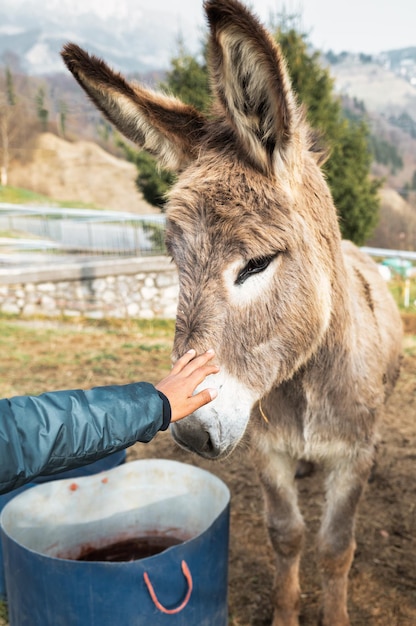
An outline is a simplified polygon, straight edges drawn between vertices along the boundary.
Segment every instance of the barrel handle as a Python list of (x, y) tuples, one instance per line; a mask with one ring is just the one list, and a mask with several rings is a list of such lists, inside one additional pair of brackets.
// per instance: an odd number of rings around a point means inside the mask
[(182, 603), (177, 607), (173, 609), (168, 609), (163, 606), (158, 600), (152, 584), (147, 573), (148, 572), (144, 572), (143, 577), (148, 590), (152, 600), (157, 608), (163, 613), (171, 615), (176, 614), (183, 610), (187, 605), (190, 599), (193, 587), (193, 582), (191, 574), (188, 566), (184, 560), (181, 563), (182, 572), (188, 584), (188, 589), (185, 597)]

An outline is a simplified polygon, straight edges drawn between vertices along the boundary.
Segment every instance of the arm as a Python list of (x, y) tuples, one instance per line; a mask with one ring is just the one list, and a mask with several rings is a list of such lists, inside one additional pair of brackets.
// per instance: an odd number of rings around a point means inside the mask
[(139, 441), (146, 442), (151, 440), (159, 430), (167, 428), (171, 419), (179, 419), (211, 400), (215, 395), (214, 390), (205, 390), (193, 396), (194, 389), (208, 374), (217, 373), (218, 367), (207, 364), (214, 356), (212, 352), (195, 358), (195, 351), (190, 351), (176, 363), (170, 375), (155, 387), (148, 383), (133, 383), (128, 385), (99, 387), (87, 391), (79, 390), (50, 392), (37, 396), (21, 396), (10, 399), (0, 400), (0, 493), (13, 489), (42, 474), (52, 474), (90, 463)]
[(39, 396), (22, 396), (0, 401), (0, 492), (15, 488), (42, 474), (52, 474), (90, 463), (133, 444), (137, 441), (149, 441), (163, 425), (163, 401), (154, 387), (147, 383), (136, 383), (123, 386), (98, 387), (88, 391), (76, 390), (45, 393)]

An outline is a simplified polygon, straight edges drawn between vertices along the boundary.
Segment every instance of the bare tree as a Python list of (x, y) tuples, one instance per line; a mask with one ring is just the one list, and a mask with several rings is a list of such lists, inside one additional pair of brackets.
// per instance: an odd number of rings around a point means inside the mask
[(0, 183), (2, 186), (7, 185), (8, 179), (8, 173), (10, 158), (10, 136), (12, 125), (13, 110), (17, 103), (14, 87), (13, 78), (10, 69), (6, 67), (4, 80), (5, 84), (5, 89), (0, 97), (0, 136), (1, 154), (0, 179)]
[(4, 186), (8, 184), (9, 172), (11, 161), (23, 152), (24, 147), (27, 147), (34, 134), (35, 128), (33, 116), (29, 111), (27, 87), (25, 80), (21, 80), (22, 77), (15, 77), (7, 65), (4, 70), (0, 73), (0, 185)]

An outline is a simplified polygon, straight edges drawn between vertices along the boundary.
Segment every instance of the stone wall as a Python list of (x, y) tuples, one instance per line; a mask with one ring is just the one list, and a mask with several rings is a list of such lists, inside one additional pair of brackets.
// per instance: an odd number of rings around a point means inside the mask
[(0, 269), (0, 311), (25, 316), (39, 315), (52, 317), (65, 316), (82, 316), (92, 318), (174, 318), (176, 314), (178, 291), (178, 279), (176, 269), (167, 257), (156, 257), (125, 259), (114, 259), (102, 261), (54, 265), (54, 258), (52, 255), (50, 265), (34, 268)]

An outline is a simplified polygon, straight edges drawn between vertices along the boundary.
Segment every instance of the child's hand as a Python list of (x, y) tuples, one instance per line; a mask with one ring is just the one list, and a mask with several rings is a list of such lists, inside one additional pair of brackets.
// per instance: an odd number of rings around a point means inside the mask
[(209, 350), (204, 354), (197, 356), (195, 350), (190, 350), (176, 362), (172, 369), (171, 373), (155, 387), (166, 396), (170, 402), (172, 414), (171, 421), (173, 422), (182, 419), (202, 406), (208, 403), (215, 398), (218, 394), (217, 390), (213, 388), (207, 388), (194, 395), (193, 394), (197, 386), (203, 382), (208, 375), (215, 374), (219, 372), (219, 367), (208, 363), (215, 355), (213, 350)]

